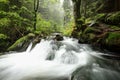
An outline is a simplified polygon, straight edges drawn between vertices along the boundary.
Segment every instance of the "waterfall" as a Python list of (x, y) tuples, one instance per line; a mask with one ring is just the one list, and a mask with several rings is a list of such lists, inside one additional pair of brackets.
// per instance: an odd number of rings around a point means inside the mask
[(120, 72), (119, 62), (115, 60), (107, 59), (106, 59), (99, 55), (103, 54), (103, 53), (96, 51), (92, 50), (89, 45), (85, 44), (78, 44), (78, 42), (76, 39), (70, 38), (64, 38), (64, 40), (63, 41), (45, 40), (41, 40), (40, 44), (39, 42), (31, 51), (32, 44), (31, 43), (27, 50), (28, 51), (23, 52), (15, 53), (8, 54), (0, 56), (0, 80), (120, 80)]

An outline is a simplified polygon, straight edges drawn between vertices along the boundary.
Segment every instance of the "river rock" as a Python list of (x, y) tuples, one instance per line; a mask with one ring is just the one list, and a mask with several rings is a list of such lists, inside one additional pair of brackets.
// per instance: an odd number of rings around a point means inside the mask
[(60, 41), (64, 40), (63, 36), (59, 33), (56, 33), (54, 34), (55, 38), (54, 36), (53, 40)]

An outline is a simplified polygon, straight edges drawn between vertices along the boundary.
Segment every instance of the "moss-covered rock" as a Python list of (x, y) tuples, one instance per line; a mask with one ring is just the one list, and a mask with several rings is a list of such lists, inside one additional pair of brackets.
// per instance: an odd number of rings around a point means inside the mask
[(111, 51), (120, 52), (120, 32), (109, 32), (108, 36), (105, 40), (105, 42), (106, 48), (107, 48)]
[[(109, 35), (107, 39), (106, 38), (106, 43), (112, 44), (116, 44), (116, 43), (119, 44), (120, 44), (120, 40), (119, 42), (120, 38), (120, 32), (109, 32)], [(114, 43), (114, 42), (115, 42), (115, 43)]]
[(29, 45), (31, 41), (35, 36), (33, 33), (29, 33), (28, 35), (24, 36), (16, 41), (16, 42), (6, 50), (10, 51), (22, 51), (26, 50)]

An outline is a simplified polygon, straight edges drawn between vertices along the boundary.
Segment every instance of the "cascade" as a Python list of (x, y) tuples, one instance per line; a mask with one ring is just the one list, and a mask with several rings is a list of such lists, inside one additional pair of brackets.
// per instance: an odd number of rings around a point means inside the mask
[(28, 49), (24, 52), (16, 52), (0, 56), (0, 80), (120, 80), (120, 69), (119, 62), (115, 60), (107, 59), (102, 57), (101, 54), (103, 54), (103, 53), (96, 51), (92, 50), (90, 46), (86, 44), (78, 44), (78, 42), (77, 40), (72, 38), (67, 38), (65, 36), (63, 41), (45, 40), (41, 40), (40, 44), (39, 42), (31, 51), (32, 44), (29, 45)]

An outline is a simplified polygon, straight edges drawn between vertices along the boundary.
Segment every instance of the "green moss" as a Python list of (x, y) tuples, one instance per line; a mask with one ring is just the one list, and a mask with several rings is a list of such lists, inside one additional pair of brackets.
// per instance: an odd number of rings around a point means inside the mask
[(108, 39), (120, 39), (120, 33), (116, 32), (111, 32), (110, 34), (109, 32), (109, 36)]
[(11, 46), (7, 49), (9, 51), (14, 50), (18, 47), (20, 46), (25, 42), (31, 41), (29, 40), (32, 39), (34, 36), (35, 38), (35, 35), (31, 33), (29, 33), (29, 34), (19, 39)]
[(13, 45), (8, 48), (8, 51), (13, 50), (19, 45), (25, 41), (27, 41), (27, 36), (25, 36), (16, 41)]
[(106, 43), (110, 45), (116, 44), (119, 45), (120, 43), (120, 32), (110, 32), (107, 39), (106, 38)]

